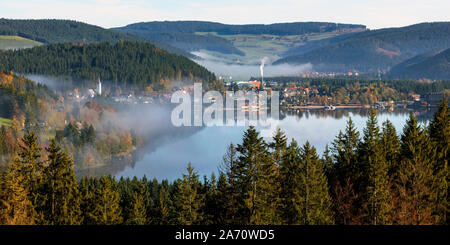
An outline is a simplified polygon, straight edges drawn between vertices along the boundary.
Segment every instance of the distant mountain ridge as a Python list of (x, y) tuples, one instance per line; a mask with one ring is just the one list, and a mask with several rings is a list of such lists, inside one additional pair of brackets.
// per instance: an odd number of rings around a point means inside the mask
[(325, 43), (303, 53), (286, 57), (275, 62), (275, 64), (289, 63), (293, 64), (312, 63), (317, 70), (322, 71), (350, 71), (355, 70), (363, 72), (370, 71), (384, 71), (410, 58), (423, 53), (438, 49), (445, 49), (450, 47), (450, 22), (435, 22), (433, 23), (422, 23), (405, 27), (397, 28), (389, 28), (350, 34), (344, 37), (340, 36), (326, 40), (320, 41)]
[[(143, 22), (131, 24), (123, 27), (112, 28), (121, 32), (138, 36), (150, 40), (168, 44), (184, 50), (188, 52), (209, 50), (210, 55), (216, 56), (218, 53), (232, 56), (227, 58), (226, 62), (241, 62), (242, 59), (253, 60), (258, 60), (263, 57), (256, 57), (258, 54), (264, 56), (268, 55), (277, 57), (274, 60), (279, 58), (284, 49), (288, 49), (292, 45), (303, 44), (295, 42), (307, 40), (306, 35), (332, 33), (335, 35), (346, 32), (367, 30), (364, 25), (345, 24), (326, 22), (306, 22), (278, 23), (266, 25), (262, 24), (254, 24), (234, 25), (203, 21), (156, 21), (152, 22)], [(282, 41), (280, 37), (286, 37)], [(254, 37), (259, 35), (259, 39)], [(297, 35), (297, 39), (292, 37)], [(244, 41), (245, 45), (241, 45)]]
[(333, 31), (338, 29), (359, 28), (366, 29), (366, 25), (347, 24), (327, 22), (301, 22), (265, 24), (244, 24), (240, 25), (224, 24), (216, 22), (198, 21), (155, 21), (153, 22), (142, 22), (128, 25), (121, 28), (113, 28), (116, 29), (125, 29), (144, 30), (157, 33), (166, 32), (194, 33), (197, 32), (216, 32), (219, 34), (229, 35), (238, 34), (252, 34), (257, 35), (261, 34), (280, 35), (296, 35), (308, 33), (317, 33)]
[[(61, 43), (70, 42), (85, 43), (106, 42), (115, 43), (120, 40), (127, 41), (133, 41), (146, 42), (146, 39), (136, 36), (111, 30), (77, 21), (53, 19), (42, 19), (36, 20), (32, 19), (26, 20), (4, 19), (0, 19), (0, 35), (18, 36), (40, 42), (46, 44)], [(153, 42), (156, 46), (169, 52), (193, 58), (194, 56), (189, 53), (171, 46), (164, 43)]]
[(432, 52), (424, 54), (419, 55), (405, 61), (395, 66), (386, 74), (386, 78), (395, 79), (421, 79), (444, 80), (450, 80), (450, 48), (440, 52)]

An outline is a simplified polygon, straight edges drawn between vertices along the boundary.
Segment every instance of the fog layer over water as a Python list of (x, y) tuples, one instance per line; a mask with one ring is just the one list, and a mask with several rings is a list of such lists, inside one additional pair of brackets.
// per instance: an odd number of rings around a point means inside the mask
[[(187, 164), (190, 162), (197, 172), (201, 175), (209, 175), (213, 172), (217, 174), (217, 170), (229, 144), (240, 144), (246, 127), (231, 126), (224, 126), (220, 127), (205, 127), (193, 132), (193, 127), (185, 127), (185, 131), (191, 131), (187, 134), (179, 134), (178, 137), (170, 136), (171, 140), (153, 144), (149, 147), (149, 151), (132, 167), (128, 167), (115, 176), (131, 177), (135, 176), (140, 177), (146, 176), (152, 178), (173, 180), (181, 177), (186, 170)], [(305, 112), (301, 115), (288, 115), (281, 118), (278, 125), (286, 134), (289, 142), (294, 139), (301, 145), (308, 141), (317, 148), (318, 153), (322, 154), (327, 143), (331, 146), (331, 143), (340, 130), (345, 130), (346, 124), (350, 116), (362, 136), (362, 130), (365, 126), (367, 118), (368, 111), (334, 110), (331, 115), (324, 111), (317, 111), (313, 113)], [(409, 115), (408, 111), (389, 113), (387, 112), (378, 114), (378, 122), (381, 129), (382, 123), (388, 119), (394, 124), (398, 134), (401, 134), (404, 125)], [(416, 116), (425, 124), (432, 114), (432, 112), (416, 112)], [(266, 142), (272, 139), (266, 138)]]

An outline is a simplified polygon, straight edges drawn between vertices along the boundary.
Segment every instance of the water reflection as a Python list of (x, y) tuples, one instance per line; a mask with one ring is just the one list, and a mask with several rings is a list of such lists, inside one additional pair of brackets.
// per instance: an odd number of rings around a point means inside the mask
[[(216, 172), (226, 148), (231, 143), (240, 144), (246, 127), (240, 126), (226, 127), (182, 127), (177, 134), (172, 134), (166, 138), (162, 137), (156, 142), (147, 147), (141, 159), (131, 166), (127, 166), (115, 176), (133, 177), (134, 176), (141, 177), (145, 175), (149, 178), (166, 179), (173, 180), (179, 177), (184, 173), (188, 162), (191, 162), (193, 166), (200, 175), (209, 175), (213, 172)], [(349, 117), (354, 121), (355, 125), (361, 132), (364, 128), (370, 109), (339, 109), (334, 111), (316, 110), (309, 110), (280, 112), (280, 119), (277, 124), (286, 134), (290, 140), (294, 139), (303, 145), (307, 140), (318, 149), (319, 154), (324, 151), (326, 144), (330, 143), (339, 132), (339, 130), (343, 130)], [(434, 113), (435, 109), (412, 110), (404, 109), (397, 109), (393, 111), (378, 111), (378, 121), (380, 125), (387, 120), (391, 121), (400, 135), (405, 122), (412, 111), (422, 124), (426, 124)]]

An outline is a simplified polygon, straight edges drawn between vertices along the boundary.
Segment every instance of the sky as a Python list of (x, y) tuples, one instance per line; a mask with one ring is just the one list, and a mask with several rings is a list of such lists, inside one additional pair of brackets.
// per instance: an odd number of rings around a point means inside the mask
[(186, 20), (198, 20), (219, 22), (229, 24), (265, 24), (285, 22), (320, 21), (359, 24), (363, 24), (372, 29), (405, 26), (421, 22), (444, 21), (450, 21), (450, 1), (446, 0), (188, 0), (66, 0), (0, 0), (0, 18), (23, 19), (67, 19), (80, 21), (108, 28), (122, 26), (136, 22)]

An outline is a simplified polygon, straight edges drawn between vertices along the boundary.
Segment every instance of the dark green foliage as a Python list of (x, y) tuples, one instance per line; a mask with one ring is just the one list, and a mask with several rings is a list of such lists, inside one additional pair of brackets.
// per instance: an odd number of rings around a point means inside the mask
[(260, 24), (248, 25), (230, 25), (212, 22), (198, 21), (168, 21), (160, 22), (154, 21), (156, 22), (146, 22), (131, 24), (121, 28), (126, 29), (135, 29), (146, 30), (150, 32), (162, 33), (179, 32), (184, 33), (207, 32), (216, 32), (219, 34), (227, 35), (238, 34), (252, 34), (289, 35), (296, 35), (310, 33), (316, 33), (333, 31), (337, 29), (352, 28), (366, 28), (362, 25), (342, 24), (335, 25), (337, 23), (321, 22), (305, 22), (283, 23), (279, 23), (267, 25)]
[(96, 81), (99, 77), (103, 80), (109, 81), (121, 87), (129, 87), (136, 86), (141, 89), (151, 84), (155, 90), (164, 89), (166, 80), (180, 80), (185, 79), (189, 80), (200, 79), (207, 83), (215, 80), (215, 76), (204, 68), (185, 57), (171, 54), (157, 48), (149, 43), (127, 42), (119, 42), (113, 45), (108, 43), (90, 44), (54, 44), (22, 50), (0, 52), (0, 60), (5, 61), (0, 64), (0, 70), (11, 70), (22, 73), (61, 76), (68, 77), (72, 79), (83, 79)]
[(363, 71), (371, 71), (386, 70), (390, 67), (416, 55), (438, 49), (445, 49), (449, 47), (450, 39), (448, 34), (450, 31), (450, 22), (436, 22), (434, 23), (424, 23), (398, 28), (389, 28), (362, 32), (347, 36), (344, 38), (338, 36), (336, 42), (330, 42), (323, 46), (320, 45), (316, 48), (302, 54), (289, 56), (276, 61), (275, 64), (288, 63), (304, 64), (309, 62), (314, 65), (315, 70), (322, 71), (350, 71), (354, 70)]
[(77, 180), (76, 180), (73, 169), (73, 162), (69, 157), (53, 140), (48, 148), (45, 148), (49, 154), (46, 166), (43, 171), (43, 178), (39, 191), (39, 197), (43, 205), (35, 210), (42, 213), (43, 217), (42, 224), (59, 225), (74, 225), (81, 224), (82, 219), (80, 205), (80, 198)]
[(430, 56), (426, 55), (422, 55), (416, 56), (401, 63), (393, 67), (386, 75), (387, 78), (402, 79), (421, 79), (426, 78), (434, 80), (450, 80), (450, 49), (447, 49), (441, 52), (434, 53)]
[(448, 222), (450, 209), (449, 191), (450, 175), (448, 163), (449, 163), (450, 143), (450, 112), (447, 98), (444, 97), (438, 109), (430, 123), (428, 128), (430, 139), (436, 154), (436, 160), (433, 166), (433, 174), (436, 179), (437, 187), (435, 191), (436, 199), (436, 204), (434, 211), (439, 217), (439, 223), (444, 224)]
[(0, 224), (100, 224), (104, 225), (123, 224), (137, 225), (148, 224), (291, 224), (314, 225), (341, 224), (401, 224), (408, 225), (431, 224), (448, 224), (448, 167), (448, 106), (445, 98), (427, 129), (422, 127), (412, 114), (406, 123), (400, 141), (391, 123), (387, 121), (380, 130), (375, 112), (371, 112), (361, 139), (351, 119), (348, 122), (346, 130), (340, 133), (333, 142), (332, 151), (326, 150), (321, 160), (314, 147), (307, 142), (300, 148), (294, 140), (287, 146), (287, 140), (281, 130), (277, 130), (271, 142), (267, 143), (259, 135), (255, 128), (249, 127), (237, 148), (231, 143), (225, 155), (218, 180), (214, 175), (201, 181), (190, 164), (182, 179), (178, 179), (173, 182), (132, 178), (121, 178), (118, 182), (114, 177), (106, 176), (99, 178), (84, 177), (77, 183), (73, 174), (71, 159), (53, 140), (47, 148), (48, 156), (43, 156), (36, 134), (30, 131), (23, 137), (18, 153), (6, 171), (0, 171)]
[(139, 29), (132, 29), (125, 27), (114, 29), (116, 30), (144, 38), (153, 42), (170, 44), (169, 45), (189, 52), (202, 50), (203, 49), (207, 50), (214, 51), (226, 54), (237, 54), (242, 56), (245, 55), (242, 51), (237, 48), (229, 41), (223, 38), (215, 36), (210, 34), (206, 35), (198, 35), (187, 33), (168, 32), (158, 33), (150, 31)]

